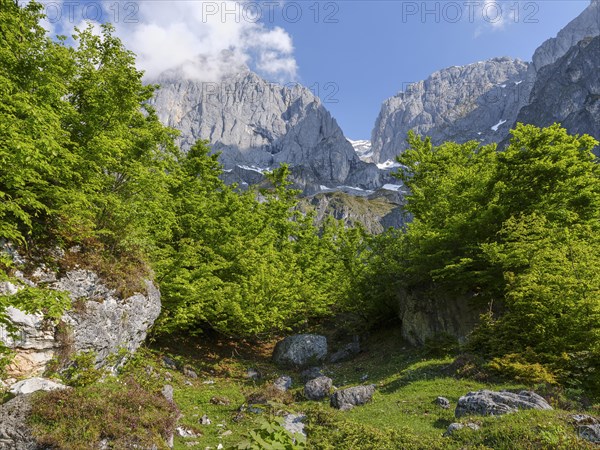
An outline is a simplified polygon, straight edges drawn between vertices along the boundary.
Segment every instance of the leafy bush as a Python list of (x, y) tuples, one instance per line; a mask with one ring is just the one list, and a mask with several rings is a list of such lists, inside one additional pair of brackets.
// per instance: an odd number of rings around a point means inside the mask
[(492, 374), (532, 385), (540, 383), (554, 384), (557, 382), (555, 376), (539, 363), (532, 363), (525, 361), (522, 355), (518, 354), (508, 354), (501, 357), (494, 358), (485, 366)]
[[(600, 166), (591, 150), (599, 143), (589, 136), (571, 136), (557, 124), (544, 129), (519, 124), (513, 131), (510, 145), (500, 153), (494, 145), (481, 146), (477, 141), (460, 144), (448, 142), (436, 147), (427, 139), (423, 140), (411, 134), (408, 140), (411, 147), (397, 158), (404, 167), (398, 175), (410, 190), (406, 206), (413, 219), (384, 261), (377, 263), (383, 275), (369, 279), (395, 279), (394, 287), (417, 293), (428, 287), (471, 297), (481, 307), (488, 305), (490, 311), (473, 334), (467, 350), (491, 359), (516, 354), (538, 371), (532, 378), (551, 379), (536, 364), (542, 364), (561, 381), (570, 383), (600, 395), (600, 269), (597, 263), (600, 247)], [(492, 364), (495, 368), (521, 377), (525, 376), (515, 362), (498, 359)]]
[(246, 440), (238, 444), (235, 448), (242, 450), (299, 450), (306, 449), (306, 438), (304, 435), (297, 433), (292, 434), (283, 427), (284, 418), (274, 417), (272, 421), (268, 422), (263, 420), (260, 427), (250, 432)]
[[(0, 159), (3, 168), (0, 178), (0, 238), (31, 249), (54, 248), (77, 248), (78, 252), (66, 252), (60, 269), (76, 267), (92, 268), (124, 296), (143, 289), (140, 282), (154, 271), (163, 293), (164, 312), (156, 328), (162, 332), (184, 331), (194, 333), (208, 327), (228, 335), (257, 337), (290, 330), (348, 307), (352, 292), (350, 271), (361, 236), (331, 221), (322, 230), (314, 227), (312, 214), (302, 215), (296, 208), (298, 191), (289, 189), (288, 170), (285, 166), (268, 175), (270, 186), (262, 191), (239, 192), (238, 188), (225, 185), (219, 177), (223, 170), (206, 142), (198, 142), (184, 155), (174, 144), (175, 131), (162, 125), (148, 101), (158, 86), (143, 84), (141, 71), (135, 67), (135, 55), (123, 47), (110, 24), (103, 24), (98, 34), (91, 27), (75, 30), (72, 47), (62, 39), (51, 40), (40, 23), (43, 8), (32, 1), (23, 6), (11, 0), (0, 0), (0, 28), (3, 32), (0, 53)], [(1, 303), (0, 316), (6, 305)]]
[(80, 352), (70, 357), (70, 361), (67, 367), (61, 371), (60, 375), (62, 379), (67, 385), (75, 387), (82, 387), (89, 386), (97, 382), (107, 374), (105, 370), (96, 368), (96, 353), (91, 351), (86, 352)]
[(111, 448), (119, 449), (134, 448), (149, 448), (156, 445), (159, 449), (168, 449), (166, 442), (173, 431), (178, 417), (178, 410), (159, 393), (148, 392), (131, 380), (105, 382), (86, 387), (36, 394), (32, 401), (32, 411), (29, 422), (35, 436), (40, 445), (73, 450), (86, 450), (90, 448), (99, 448), (101, 441), (107, 440)]

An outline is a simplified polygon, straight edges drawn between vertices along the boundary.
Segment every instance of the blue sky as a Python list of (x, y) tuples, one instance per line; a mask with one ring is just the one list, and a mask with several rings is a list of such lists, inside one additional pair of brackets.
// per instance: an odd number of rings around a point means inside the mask
[[(300, 81), (309, 86), (321, 87), (321, 97), (348, 137), (354, 139), (369, 139), (382, 102), (399, 91), (408, 83), (423, 79), (436, 70), (453, 65), (462, 65), (499, 56), (509, 56), (529, 61), (535, 49), (547, 38), (555, 36), (558, 31), (587, 7), (590, 1), (565, 1), (513, 2), (499, 2), (505, 20), (500, 26), (496, 7), (490, 6), (485, 12), (475, 13), (471, 20), (467, 7), (462, 8), (463, 20), (451, 24), (459, 15), (458, 8), (442, 10), (443, 2), (355, 1), (338, 2), (339, 10), (335, 15), (339, 23), (324, 23), (322, 14), (318, 23), (314, 23), (314, 17), (304, 18), (294, 25), (284, 20), (278, 23), (292, 36)], [(422, 19), (422, 4), (433, 11)], [(440, 4), (439, 13), (435, 14), (436, 3)], [(330, 7), (326, 13), (332, 14), (334, 10)], [(315, 13), (311, 9), (306, 15)]]
[(68, 34), (72, 26), (84, 24), (83, 19), (114, 23), (126, 46), (138, 54), (138, 65), (145, 70), (149, 79), (172, 67), (183, 66), (186, 76), (208, 82), (216, 82), (240, 65), (248, 65), (268, 80), (278, 82), (297, 81), (311, 88), (321, 98), (350, 139), (368, 139), (383, 101), (403, 89), (409, 83), (423, 79), (435, 71), (448, 66), (467, 64), (499, 56), (509, 56), (529, 61), (535, 49), (545, 40), (551, 37), (586, 8), (590, 0), (523, 1), (509, 0), (349, 1), (231, 0), (46, 0), (47, 26), (52, 33)]

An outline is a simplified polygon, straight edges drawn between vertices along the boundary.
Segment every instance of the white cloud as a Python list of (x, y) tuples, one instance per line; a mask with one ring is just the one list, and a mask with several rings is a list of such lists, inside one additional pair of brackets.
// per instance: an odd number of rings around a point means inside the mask
[(117, 23), (117, 32), (128, 48), (137, 54), (140, 67), (145, 70), (148, 78), (154, 78), (167, 69), (182, 66), (186, 76), (204, 81), (217, 81), (223, 76), (238, 69), (240, 65), (250, 65), (276, 79), (287, 80), (295, 78), (297, 67), (293, 54), (294, 49), (290, 35), (280, 27), (269, 28), (252, 17), (250, 9), (245, 10), (242, 2), (229, 0), (220, 2), (198, 1), (175, 2), (167, 1), (140, 2), (137, 23)]
[(519, 18), (519, 8), (522, 8), (521, 4), (517, 2), (510, 3), (510, 2), (494, 0), (486, 0), (476, 4), (475, 18), (477, 16), (477, 26), (474, 33), (474, 37), (478, 37), (487, 31), (503, 31), (510, 25), (518, 22)]
[[(203, 0), (169, 1), (163, 0), (132, 2), (115, 2), (111, 0), (87, 3), (64, 1), (47, 3), (53, 8), (53, 20), (44, 24), (52, 34), (71, 35), (74, 25), (81, 27), (85, 19), (98, 19), (95, 8), (86, 9), (86, 5), (103, 5), (101, 20), (113, 23), (125, 46), (136, 54), (139, 68), (145, 71), (147, 79), (152, 79), (170, 69), (178, 68), (184, 76), (205, 81), (217, 81), (225, 75), (239, 70), (240, 66), (247, 65), (276, 81), (291, 81), (297, 77), (297, 65), (291, 36), (282, 28), (264, 25), (254, 14), (257, 10), (252, 6), (263, 4), (241, 0), (229, 0), (211, 1)], [(56, 20), (56, 5), (61, 5), (61, 21)], [(264, 9), (258, 11), (263, 19), (270, 13)], [(92, 21), (97, 28), (98, 21)]]

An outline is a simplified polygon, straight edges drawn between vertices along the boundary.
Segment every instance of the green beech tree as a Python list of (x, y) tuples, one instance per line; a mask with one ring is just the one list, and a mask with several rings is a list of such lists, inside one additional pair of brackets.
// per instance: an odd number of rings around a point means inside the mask
[(413, 135), (409, 136), (410, 148), (397, 159), (406, 168), (397, 175), (410, 190), (406, 207), (414, 218), (383, 260), (376, 265), (388, 279), (395, 278), (396, 288), (452, 291), (460, 295), (468, 293), (481, 301), (495, 306), (496, 314), (486, 318), (472, 338), (472, 348), (491, 356), (500, 356), (515, 352), (527, 360), (546, 364), (564, 377), (599, 389), (598, 349), (600, 345), (600, 271), (594, 261), (600, 257), (598, 238), (600, 230), (600, 168), (591, 150), (599, 143), (589, 136), (571, 136), (557, 124), (543, 129), (519, 124), (512, 132), (511, 144), (503, 151), (497, 151), (494, 145), (482, 146), (473, 141), (464, 144), (446, 143), (436, 147), (428, 139), (422, 140)]

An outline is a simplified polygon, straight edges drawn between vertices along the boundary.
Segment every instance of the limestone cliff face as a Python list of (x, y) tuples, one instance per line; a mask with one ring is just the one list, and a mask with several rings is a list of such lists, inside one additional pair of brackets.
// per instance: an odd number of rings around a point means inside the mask
[(361, 226), (371, 234), (378, 234), (389, 228), (401, 228), (406, 222), (407, 218), (403, 210), (402, 193), (382, 189), (365, 196), (359, 196), (343, 192), (334, 192), (320, 193), (303, 199), (299, 205), (301, 211), (313, 210), (316, 216), (315, 220), (318, 225), (323, 223), (328, 217), (333, 217), (349, 226)]
[(372, 152), (375, 161), (382, 162), (392, 159), (406, 148), (406, 137), (409, 129), (423, 136), (430, 136), (435, 144), (450, 140), (465, 142), (469, 140), (477, 140), (485, 143), (497, 141), (514, 121), (519, 111), (522, 85), (527, 73), (528, 63), (508, 58), (495, 58), (490, 60), (461, 67), (452, 67), (435, 72), (428, 79), (409, 85), (405, 92), (400, 93), (384, 102), (372, 134)]
[(17, 377), (39, 375), (43, 373), (47, 365), (53, 358), (91, 351), (95, 353), (97, 366), (111, 368), (121, 362), (110, 358), (123, 350), (129, 353), (135, 352), (145, 339), (148, 331), (158, 316), (161, 308), (160, 292), (150, 281), (146, 281), (146, 291), (122, 299), (93, 272), (85, 270), (72, 270), (60, 277), (44, 269), (38, 269), (29, 277), (20, 276), (19, 283), (7, 282), (0, 282), (0, 295), (10, 295), (15, 293), (25, 285), (36, 286), (40, 284), (53, 290), (67, 292), (73, 302), (73, 307), (65, 312), (59, 324), (50, 323), (40, 314), (27, 314), (10, 306), (7, 311), (8, 320), (18, 331), (14, 334), (8, 333), (7, 329), (0, 326), (0, 340), (17, 354), (8, 369), (9, 375)]
[(584, 38), (596, 36), (600, 34), (600, 0), (592, 0), (587, 8), (577, 17), (560, 30), (556, 37), (551, 38), (542, 43), (536, 50), (532, 58), (532, 64), (530, 70), (536, 73), (543, 67), (555, 62), (569, 51), (574, 46)]
[(186, 80), (176, 71), (166, 72), (156, 82), (162, 86), (152, 101), (163, 123), (181, 131), (180, 144), (185, 151), (197, 140), (204, 139), (209, 141), (214, 151), (221, 153), (221, 160), (226, 171), (235, 171), (242, 182), (253, 182), (251, 172), (259, 173), (284, 163), (289, 164), (299, 185), (313, 191), (318, 190), (318, 185), (336, 186), (346, 184), (352, 171), (362, 173), (359, 177), (353, 176), (352, 181), (363, 187), (374, 187), (378, 182), (377, 170), (361, 171), (361, 167), (369, 165), (360, 160), (335, 120), (319, 100), (309, 89), (299, 85), (286, 87), (268, 82), (249, 70), (245, 70), (218, 83), (208, 83)]
[[(519, 119), (538, 125), (547, 125), (550, 116), (563, 120), (570, 118), (583, 118), (579, 126), (569, 128), (594, 135), (599, 127), (593, 120), (595, 107), (593, 98), (582, 101), (583, 90), (595, 96), (593, 70), (598, 73), (600, 64), (590, 48), (581, 54), (576, 64), (584, 70), (582, 58), (588, 58), (587, 87), (582, 87), (582, 80), (577, 77), (562, 77), (559, 82), (553, 75), (554, 65), (582, 40), (600, 35), (600, 0), (592, 0), (589, 6), (576, 18), (568, 24), (553, 38), (547, 40), (534, 52), (531, 64), (504, 57), (460, 67), (451, 67), (435, 73), (425, 80), (411, 85), (403, 92), (385, 101), (375, 125), (372, 135), (372, 157), (375, 162), (383, 162), (392, 158), (406, 148), (405, 138), (410, 129), (422, 136), (430, 136), (435, 145), (448, 140), (459, 142), (475, 140), (485, 143), (506, 141), (509, 131)], [(541, 114), (538, 121), (535, 116), (536, 112)]]
[(600, 140), (600, 35), (593, 38), (587, 38), (580, 41), (565, 54), (553, 63), (543, 67), (538, 72), (528, 105), (521, 109), (516, 121), (545, 127), (559, 121), (570, 133), (577, 134), (587, 133)]

